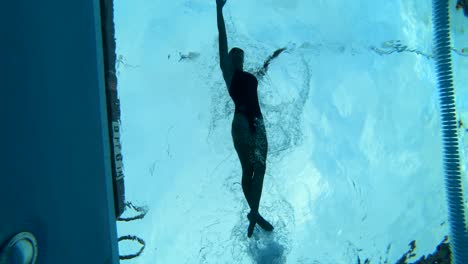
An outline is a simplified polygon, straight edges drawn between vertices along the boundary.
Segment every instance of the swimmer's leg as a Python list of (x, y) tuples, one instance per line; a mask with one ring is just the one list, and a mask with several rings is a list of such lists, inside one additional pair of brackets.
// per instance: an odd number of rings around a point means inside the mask
[(231, 132), (235, 149), (237, 153), (241, 164), (242, 170), (242, 179), (241, 183), (243, 192), (248, 204), (251, 209), (253, 205), (251, 195), (251, 183), (254, 171), (251, 161), (252, 140), (251, 136), (249, 132), (248, 120), (244, 115), (240, 114), (235, 114), (233, 121), (232, 128)]
[(252, 203), (251, 212), (247, 215), (248, 219), (252, 222), (256, 222), (261, 228), (267, 231), (271, 231), (274, 229), (272, 225), (259, 214), (259, 205), (261, 198), (263, 183), (264, 176), (265, 172), (265, 166), (256, 164), (254, 167), (254, 176), (252, 181), (251, 192), (250, 196), (252, 197)]
[[(243, 192), (251, 210), (255, 205), (254, 200), (253, 181), (254, 167), (250, 161), (249, 150), (243, 151), (240, 149), (238, 152), (239, 158), (241, 162), (242, 170), (242, 186)], [(256, 223), (256, 219), (249, 219), (249, 225), (247, 235), (249, 238), (252, 236)]]
[(258, 129), (255, 136), (255, 148), (253, 157), (252, 157), (254, 173), (250, 189), (251, 191), (252, 202), (251, 211), (247, 218), (252, 222), (256, 222), (263, 229), (267, 231), (272, 231), (274, 227), (259, 214), (259, 207), (263, 186), (263, 182), (266, 169), (266, 162), (268, 149), (268, 145), (265, 128), (262, 122), (257, 125)]
[(243, 192), (248, 204), (252, 211), (252, 207), (254, 206), (251, 188), (252, 188), (252, 179), (254, 171), (253, 166), (249, 163), (247, 158), (241, 158), (241, 155), (239, 155), (241, 161), (242, 171), (242, 181), (241, 183)]

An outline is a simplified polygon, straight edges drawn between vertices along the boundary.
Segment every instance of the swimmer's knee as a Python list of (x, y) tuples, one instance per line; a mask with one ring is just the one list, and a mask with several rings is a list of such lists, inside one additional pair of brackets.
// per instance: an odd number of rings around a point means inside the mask
[(243, 189), (245, 190), (249, 190), (249, 188), (251, 185), (253, 181), (253, 178), (252, 177), (248, 178), (249, 177), (243, 177), (241, 183)]
[(250, 170), (244, 170), (242, 174), (242, 181), (244, 184), (244, 182), (248, 183), (252, 178), (254, 173), (254, 169)]
[(256, 170), (265, 170), (266, 168), (266, 160), (261, 157), (258, 157), (256, 161), (255, 161), (253, 165), (255, 171)]
[(266, 171), (266, 167), (264, 163), (258, 162), (254, 167), (254, 174), (257, 175), (264, 175)]

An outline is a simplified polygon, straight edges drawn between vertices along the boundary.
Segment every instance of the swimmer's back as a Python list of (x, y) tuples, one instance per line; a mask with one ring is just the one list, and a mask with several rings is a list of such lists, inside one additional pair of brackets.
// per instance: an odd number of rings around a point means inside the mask
[(255, 117), (256, 118), (263, 118), (259, 104), (257, 90), (258, 82), (256, 77), (250, 73), (238, 70), (235, 70), (233, 74), (230, 86), (229, 87), (229, 93), (234, 102), (235, 106), (235, 112), (244, 114), (248, 117), (249, 121), (253, 121)]

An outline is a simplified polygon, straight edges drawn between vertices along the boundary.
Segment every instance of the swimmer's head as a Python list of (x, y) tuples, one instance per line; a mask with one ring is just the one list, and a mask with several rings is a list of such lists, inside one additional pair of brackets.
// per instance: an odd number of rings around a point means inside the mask
[(456, 9), (459, 10), (464, 7), (464, 4), (462, 0), (458, 0), (456, 5)]
[(243, 70), (244, 56), (244, 51), (236, 46), (229, 51), (229, 56), (231, 60), (233, 66), (235, 70)]

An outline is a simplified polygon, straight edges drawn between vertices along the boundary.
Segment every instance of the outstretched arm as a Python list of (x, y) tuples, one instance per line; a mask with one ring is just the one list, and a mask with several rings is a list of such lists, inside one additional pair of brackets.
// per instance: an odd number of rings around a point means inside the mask
[(229, 85), (231, 76), (232, 75), (231, 71), (231, 67), (228, 54), (228, 47), (226, 31), (222, 9), (227, 0), (216, 0), (217, 8), (217, 22), (219, 37), (219, 51), (220, 63), (220, 67), (223, 73), (223, 76), (227, 84)]

